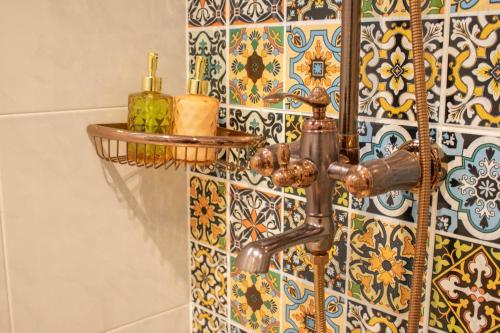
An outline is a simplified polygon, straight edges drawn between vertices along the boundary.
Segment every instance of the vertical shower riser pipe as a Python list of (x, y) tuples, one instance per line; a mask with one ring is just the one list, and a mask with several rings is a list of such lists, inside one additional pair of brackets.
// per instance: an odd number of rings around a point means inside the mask
[(361, 11), (361, 0), (342, 1), (342, 27), (341, 50), (341, 74), (340, 95), (339, 130), (340, 152), (349, 159), (349, 163), (354, 165), (359, 163), (359, 148), (357, 128), (357, 118), (359, 102), (360, 51)]

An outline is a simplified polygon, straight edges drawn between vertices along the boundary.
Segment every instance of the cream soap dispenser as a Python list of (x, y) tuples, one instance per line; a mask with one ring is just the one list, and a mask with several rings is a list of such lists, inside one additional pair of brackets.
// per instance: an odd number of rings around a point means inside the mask
[[(162, 78), (157, 76), (158, 54), (151, 52), (148, 55), (148, 75), (143, 78), (142, 87), (142, 92), (130, 94), (128, 100), (128, 129), (132, 131), (139, 132), (162, 134), (171, 134), (173, 122), (173, 96), (161, 94)], [(172, 158), (170, 149), (164, 146), (139, 144), (129, 143), (127, 149), (128, 159), (141, 164), (161, 163)]]
[[(173, 134), (187, 136), (215, 136), (217, 133), (217, 126), (219, 106), (219, 100), (208, 96), (208, 81), (203, 79), (206, 67), (205, 57), (197, 56), (195, 60), (195, 70), (193, 78), (189, 79), (188, 90), (188, 94), (175, 97), (174, 106), (174, 119)], [(189, 162), (198, 162), (211, 161), (215, 160), (215, 149), (205, 149), (187, 148), (187, 150), (182, 149), (174, 152), (176, 159), (185, 160)]]

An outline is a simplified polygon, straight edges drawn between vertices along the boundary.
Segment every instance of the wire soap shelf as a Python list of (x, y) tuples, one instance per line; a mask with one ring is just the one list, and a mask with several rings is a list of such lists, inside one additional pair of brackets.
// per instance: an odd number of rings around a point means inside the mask
[(178, 169), (183, 166), (185, 170), (189, 166), (212, 170), (217, 167), (230, 171), (240, 171), (246, 169), (246, 160), (256, 148), (263, 146), (265, 141), (263, 137), (219, 127), (216, 136), (187, 136), (144, 133), (129, 131), (126, 123), (116, 123), (114, 124), (92, 124), (87, 127), (87, 132), (95, 148), (97, 155), (103, 160), (119, 164), (149, 168), (171, 168)]

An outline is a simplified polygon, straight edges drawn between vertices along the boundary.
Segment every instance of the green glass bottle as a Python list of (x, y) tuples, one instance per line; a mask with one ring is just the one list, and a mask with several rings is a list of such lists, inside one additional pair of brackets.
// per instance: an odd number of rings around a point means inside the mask
[[(142, 92), (130, 94), (128, 101), (128, 129), (132, 131), (139, 132), (163, 134), (171, 134), (173, 122), (173, 98), (172, 96), (161, 93), (161, 78), (156, 76), (158, 61), (158, 53), (149, 53), (148, 60), (148, 76), (143, 78)], [(128, 143), (127, 148), (127, 153), (128, 159), (139, 164), (145, 164), (149, 165), (154, 164), (158, 165), (172, 158), (171, 150), (164, 146)]]

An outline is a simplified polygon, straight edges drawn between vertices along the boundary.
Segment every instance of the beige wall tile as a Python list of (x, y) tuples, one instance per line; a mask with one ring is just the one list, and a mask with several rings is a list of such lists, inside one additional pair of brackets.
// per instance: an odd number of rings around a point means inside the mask
[(1, 220), (0, 216), (0, 332), (6, 332), (4, 333), (10, 332), (10, 318), (8, 300), (8, 292), (7, 288), (5, 267), (4, 256), (4, 249), (3, 242)]
[(190, 309), (189, 305), (187, 305), (140, 321), (129, 325), (126, 325), (120, 328), (111, 330), (105, 333), (172, 333), (188, 333), (190, 329), (189, 314)]
[(3, 187), (5, 224), (15, 333), (80, 333), (100, 332), (186, 304), (189, 299), (188, 285), (186, 178), (184, 173), (120, 167), (99, 162), (84, 129), (88, 123), (121, 121), (127, 116), (125, 108), (87, 111), (46, 113), (37, 115), (0, 116), (0, 174)]
[(185, 91), (185, 0), (98, 0), (76, 1), (46, 0), (3, 1), (0, 12), (0, 43), (2, 50), (0, 65), (0, 114), (120, 106), (127, 105), (127, 94), (140, 90), (141, 79), (146, 70), (147, 52), (155, 50), (160, 53), (159, 73), (164, 77), (164, 91), (176, 94)]

